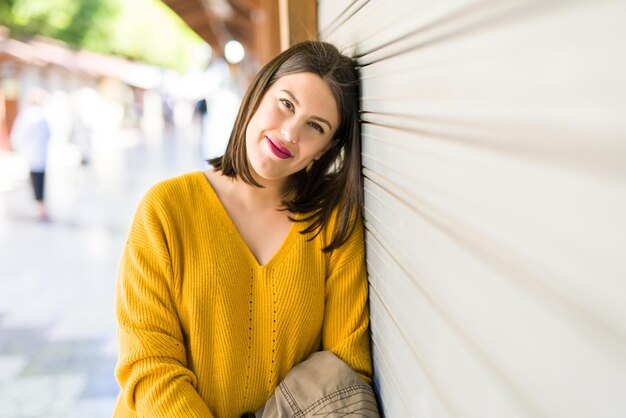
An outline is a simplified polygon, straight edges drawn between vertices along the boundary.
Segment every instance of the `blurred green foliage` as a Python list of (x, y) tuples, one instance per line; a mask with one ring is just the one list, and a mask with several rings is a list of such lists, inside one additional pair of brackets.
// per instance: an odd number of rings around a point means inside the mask
[(184, 71), (198, 65), (198, 52), (204, 42), (181, 21), (179, 17), (159, 0), (0, 0), (0, 25), (10, 28), (12, 37), (22, 39), (38, 35), (61, 40), (75, 47), (102, 53), (120, 55), (130, 59)]

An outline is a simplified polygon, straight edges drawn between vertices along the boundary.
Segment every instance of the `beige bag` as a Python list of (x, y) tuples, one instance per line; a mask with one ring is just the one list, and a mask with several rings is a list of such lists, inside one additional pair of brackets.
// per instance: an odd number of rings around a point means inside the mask
[(274, 395), (267, 401), (266, 405), (253, 415), (257, 418), (334, 418), (354, 416), (372, 418), (379, 418), (379, 414), (373, 390), (354, 370), (328, 350), (312, 354), (309, 358), (292, 369), (275, 390)]

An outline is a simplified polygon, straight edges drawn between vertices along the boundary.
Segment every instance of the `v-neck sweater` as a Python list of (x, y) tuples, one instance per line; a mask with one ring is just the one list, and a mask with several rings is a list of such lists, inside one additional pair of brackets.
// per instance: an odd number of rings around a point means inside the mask
[(369, 338), (368, 289), (364, 258), (363, 228), (360, 219), (355, 231), (344, 245), (328, 254), (321, 251), (330, 241), (333, 222), (314, 238), (300, 233), (308, 224), (294, 223), (280, 248), (265, 265), (260, 265), (242, 238), (211, 185), (202, 172), (194, 172), (159, 183), (148, 191), (137, 209), (120, 262), (116, 288), (119, 355), (116, 374), (121, 390), (113, 417), (195, 417), (236, 418), (262, 407), (289, 370), (316, 351), (331, 350), (371, 384), (372, 371)]

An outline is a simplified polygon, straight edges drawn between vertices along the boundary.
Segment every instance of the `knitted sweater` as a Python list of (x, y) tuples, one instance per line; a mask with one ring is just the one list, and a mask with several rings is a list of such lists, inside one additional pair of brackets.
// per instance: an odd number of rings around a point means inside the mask
[(116, 374), (121, 390), (113, 417), (203, 417), (232, 418), (262, 407), (288, 371), (316, 351), (329, 349), (371, 383), (371, 366), (367, 303), (368, 291), (364, 259), (363, 229), (361, 221), (347, 243), (329, 254), (321, 251), (331, 237), (326, 230), (311, 241), (299, 233), (307, 224), (294, 223), (283, 244), (269, 262), (261, 267), (246, 245), (204, 174), (196, 172), (162, 182), (149, 191), (138, 207), (120, 263), (116, 293), (116, 312), (118, 324), (119, 356)]

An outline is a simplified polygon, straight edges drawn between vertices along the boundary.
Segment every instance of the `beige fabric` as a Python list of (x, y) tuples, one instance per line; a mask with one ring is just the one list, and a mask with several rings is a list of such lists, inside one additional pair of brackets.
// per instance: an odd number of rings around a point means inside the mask
[(305, 361), (294, 367), (276, 389), (274, 394), (267, 402), (264, 408), (256, 412), (256, 418), (321, 418), (333, 418), (353, 416), (372, 418), (379, 418), (375, 397), (372, 388), (351, 368), (330, 351), (321, 351), (313, 354)]

